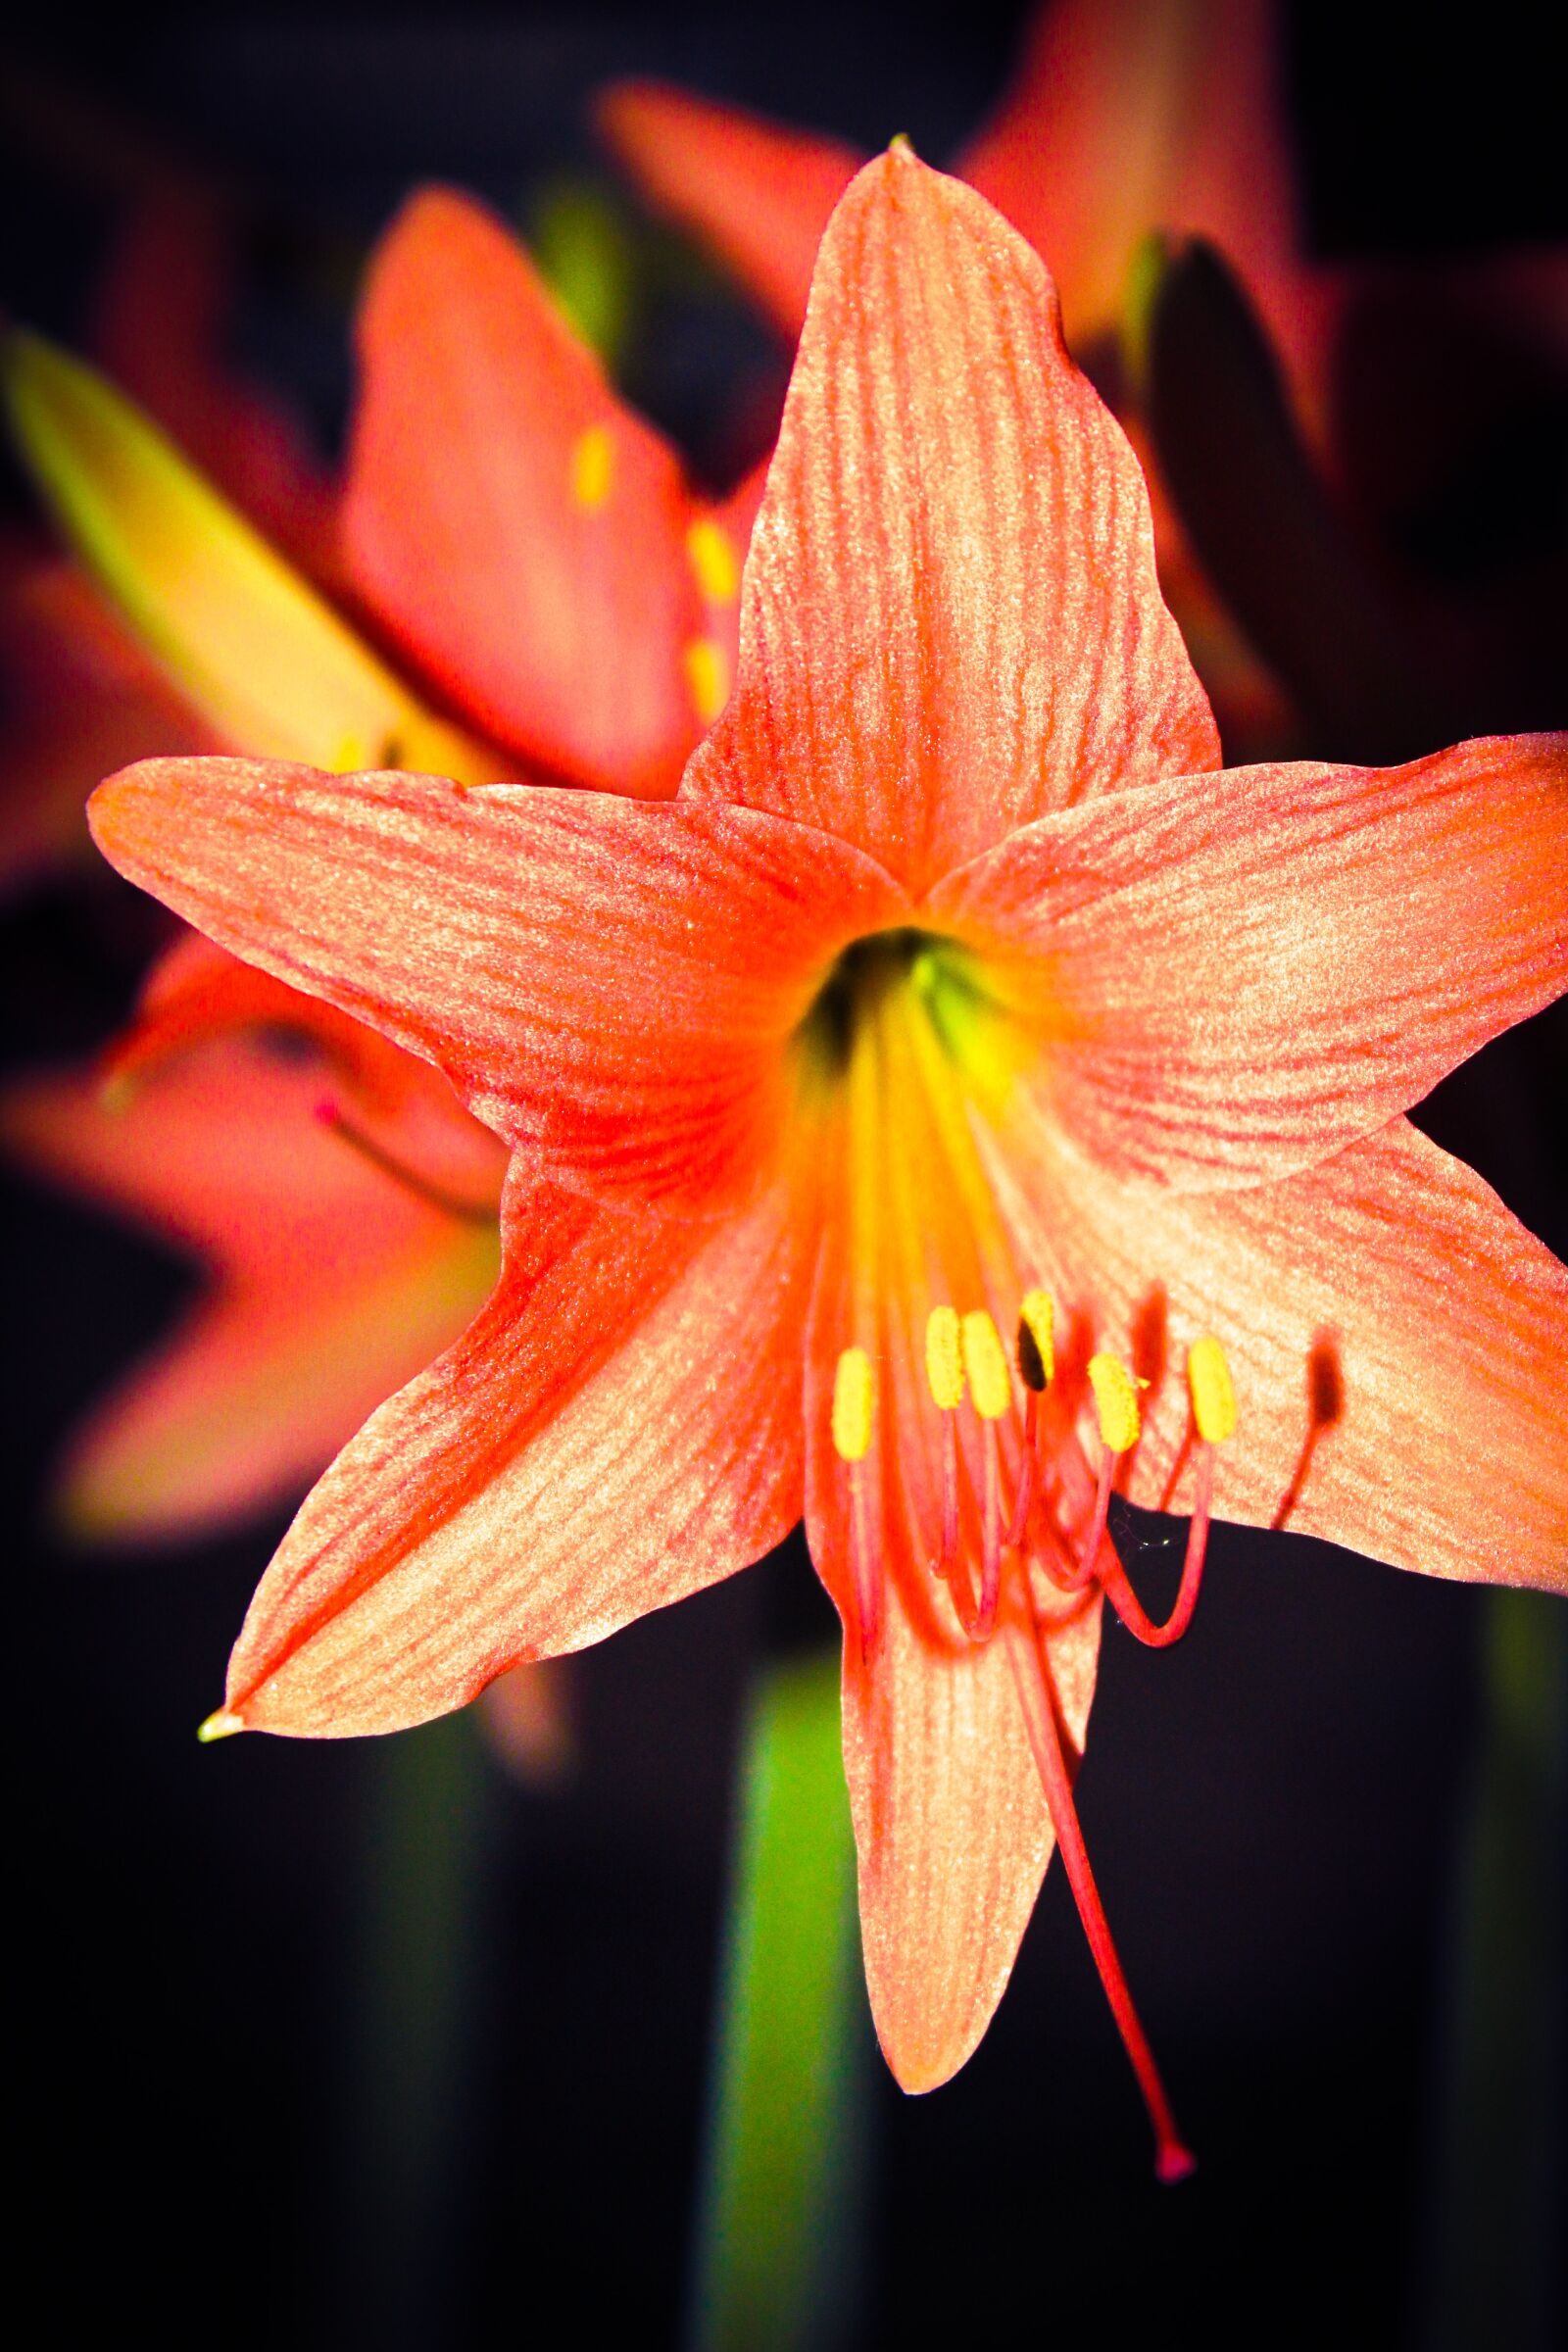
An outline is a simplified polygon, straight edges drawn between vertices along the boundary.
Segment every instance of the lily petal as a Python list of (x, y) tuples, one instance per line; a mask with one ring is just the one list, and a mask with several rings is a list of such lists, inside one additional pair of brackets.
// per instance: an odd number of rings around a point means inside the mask
[(342, 778), (252, 761), (145, 762), (101, 786), (90, 811), (97, 841), (114, 862), (222, 942), (292, 983), (312, 988), (446, 1070), (478, 1115), (569, 1186), (606, 1197), (713, 1210), (749, 1183), (781, 1135), (794, 1074), (788, 1045), (840, 949), (858, 934), (899, 918), (908, 905), (870, 859), (829, 836), (758, 810), (643, 805), (610, 796), (521, 786), (467, 793), (435, 779), (394, 774)]
[(984, 945), (1041, 1036), (1037, 1088), (1043, 1109), (1107, 1169), (1201, 1190), (1255, 1184), (1312, 1164), (1381, 1127), (1500, 1030), (1568, 989), (1568, 735), (1482, 739), (1388, 771), (1300, 763), (1230, 770), (1200, 780), (1174, 779), (1040, 821), (936, 888), (930, 908)]
[(1561, 1442), (1561, 1366), (1568, 1353), (1568, 1273), (1473, 1173), (1398, 1119), (1306, 1173), (1249, 1191), (1199, 1196), (1111, 1184), (1041, 1122), (1025, 1187), (1015, 1183), (1002, 1154), (995, 1167), (1021, 1259), (1086, 1326), (1087, 1343), (1119, 1350), (1150, 1383), (1129, 1491), (1140, 1502), (1160, 1502), (1188, 1424), (1181, 1352), (1201, 1332), (1217, 1335), (1231, 1363), (1238, 1403), (1237, 1435), (1216, 1459), (1215, 1515), (1319, 1535), (1375, 1558), (1436, 1576), (1568, 1589), (1568, 1452)]
[(683, 551), (693, 509), (673, 451), (615, 398), (594, 354), (571, 333), (516, 241), (479, 205), (439, 189), (416, 196), (384, 239), (373, 264), (359, 321), (362, 372), (343, 519), (346, 560), (359, 590), (448, 696), (528, 759), (603, 789), (665, 795), (710, 714), (695, 709), (685, 653), (704, 633), (698, 591)]
[(1063, 351), (1050, 283), (1036, 255), (972, 192), (896, 151), (865, 169), (840, 206), (821, 248), (812, 301), (745, 576), (737, 689), (718, 727), (691, 761), (682, 795), (772, 808), (860, 844), (916, 893), (1015, 827), (1110, 787), (1218, 766), (1220, 749), (1207, 704), (1156, 586), (1148, 498), (1126, 440)]
[(813, 1247), (780, 1192), (722, 1227), (674, 1227), (598, 1209), (515, 1172), (504, 1210), (505, 1271), (490, 1302), (455, 1348), (371, 1419), (313, 1493), (260, 1588), (231, 1662), (226, 1704), (256, 1729), (333, 1737), (400, 1728), (466, 1703), (489, 1679), (520, 1659), (573, 1649), (751, 1562), (782, 1539), (802, 1508), (799, 1331)]
[(296, 1496), (371, 1409), (457, 1337), (494, 1283), (497, 1231), (446, 1216), (323, 1130), (311, 1114), (320, 1077), (246, 1039), (203, 1041), (144, 1078), (118, 1108), (99, 1081), (71, 1072), (19, 1080), (0, 1099), (0, 1136), (9, 1153), (96, 1202), (106, 1202), (210, 1263), (215, 1280), (177, 1331), (97, 1408), (64, 1464), (59, 1505), (70, 1532), (90, 1543), (140, 1544), (193, 1536)]
[(866, 158), (839, 140), (790, 129), (741, 108), (720, 105), (659, 81), (630, 79), (612, 84), (598, 97), (595, 122), (612, 152), (661, 209), (698, 234), (724, 261), (786, 338), (796, 340), (804, 322), (818, 244), (835, 205)]

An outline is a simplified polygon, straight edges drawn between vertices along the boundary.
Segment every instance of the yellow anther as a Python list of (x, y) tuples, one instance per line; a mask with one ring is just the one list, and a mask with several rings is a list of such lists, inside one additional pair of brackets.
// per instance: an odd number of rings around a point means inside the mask
[(1193, 1344), (1188, 1352), (1188, 1377), (1194, 1416), (1200, 1438), (1209, 1444), (1221, 1444), (1234, 1434), (1237, 1416), (1234, 1391), (1227, 1360), (1219, 1341), (1205, 1334)]
[(1011, 1402), (1011, 1386), (1005, 1356), (995, 1322), (984, 1309), (967, 1311), (962, 1320), (962, 1353), (974, 1409), (982, 1419), (995, 1420), (1005, 1414)]
[(1036, 1288), (1026, 1295), (1020, 1305), (1016, 1344), (1016, 1354), (1020, 1376), (1028, 1389), (1037, 1393), (1045, 1391), (1054, 1376), (1054, 1310), (1050, 1294)]
[(869, 1448), (872, 1422), (873, 1377), (869, 1357), (863, 1348), (854, 1345), (841, 1352), (836, 1367), (831, 1418), (832, 1438), (836, 1452), (846, 1463), (862, 1460)]
[(209, 1715), (198, 1728), (196, 1737), (201, 1743), (206, 1744), (233, 1736), (246, 1728), (242, 1718), (237, 1714), (225, 1708), (221, 1708)]
[(610, 430), (602, 423), (585, 428), (573, 445), (570, 456), (571, 493), (576, 505), (592, 512), (603, 506), (610, 495), (613, 466), (613, 444)]
[(357, 734), (350, 734), (341, 739), (333, 751), (332, 768), (335, 773), (350, 773), (365, 770), (368, 764), (368, 752), (365, 740)]
[(686, 682), (700, 721), (706, 726), (711, 725), (721, 712), (728, 698), (730, 686), (729, 662), (723, 648), (713, 639), (705, 637), (691, 641), (684, 650), (683, 661)]
[(687, 552), (701, 594), (710, 604), (733, 604), (740, 591), (740, 568), (734, 546), (725, 530), (710, 517), (703, 517), (692, 523), (686, 538)]
[(1088, 1367), (1102, 1441), (1110, 1451), (1119, 1454), (1129, 1450), (1138, 1441), (1141, 1426), (1136, 1385), (1126, 1367), (1112, 1354), (1102, 1352), (1091, 1357)]
[(961, 1402), (964, 1391), (964, 1371), (958, 1315), (953, 1305), (943, 1304), (933, 1309), (928, 1318), (925, 1341), (925, 1366), (930, 1393), (937, 1405), (945, 1411), (953, 1410)]

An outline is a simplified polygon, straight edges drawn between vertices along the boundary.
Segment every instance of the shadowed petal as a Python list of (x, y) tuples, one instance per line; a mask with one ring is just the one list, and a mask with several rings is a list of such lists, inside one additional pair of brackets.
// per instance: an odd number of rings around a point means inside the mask
[(460, 1334), (495, 1280), (497, 1231), (444, 1214), (323, 1130), (311, 1113), (321, 1076), (247, 1038), (200, 1042), (138, 1082), (128, 1101), (114, 1108), (99, 1080), (71, 1073), (20, 1080), (0, 1100), (0, 1135), (8, 1153), (207, 1260), (214, 1281), (177, 1331), (96, 1409), (66, 1462), (58, 1504), (70, 1532), (91, 1542), (148, 1543), (194, 1535), (296, 1496), (370, 1410)]
[(1568, 1271), (1517, 1222), (1477, 1175), (1399, 1119), (1313, 1169), (1271, 1186), (1208, 1196), (1113, 1185), (1041, 1125), (1024, 1186), (996, 1165), (1021, 1263), (1054, 1291), (1065, 1321), (1085, 1320), (1079, 1345), (1115, 1348), (1152, 1384), (1143, 1397), (1144, 1437), (1130, 1467), (1133, 1498), (1156, 1503), (1187, 1426), (1183, 1350), (1202, 1331), (1217, 1335), (1230, 1357), (1238, 1402), (1237, 1436), (1217, 1456), (1214, 1510), (1219, 1517), (1314, 1533), (1379, 1559), (1439, 1576), (1568, 1588), (1568, 1450), (1562, 1444), (1561, 1367), (1568, 1354)]
[(1146, 1174), (1198, 1190), (1250, 1184), (1312, 1164), (1384, 1124), (1497, 1032), (1568, 988), (1568, 735), (1484, 739), (1385, 771), (1301, 764), (1237, 769), (1196, 781), (1174, 780), (1044, 820), (937, 887), (930, 906), (1010, 969), (1002, 983), (1042, 1035), (1035, 1084), (1043, 1110), (1116, 1175)]
[(368, 1422), (309, 1498), (259, 1591), (230, 1666), (227, 1704), (253, 1727), (318, 1737), (392, 1730), (463, 1705), (494, 1675), (522, 1658), (576, 1648), (758, 1558), (785, 1535), (802, 1507), (799, 1335), (813, 1242), (783, 1193), (721, 1227), (674, 1226), (601, 1210), (516, 1175), (505, 1209), (506, 1264), (498, 1291), (462, 1342)]
[(694, 706), (685, 650), (703, 634), (701, 606), (684, 543), (694, 512), (673, 452), (615, 398), (596, 358), (562, 318), (517, 242), (480, 206), (439, 189), (416, 196), (383, 242), (373, 265), (359, 322), (362, 374), (343, 521), (346, 557), (357, 586), (449, 696), (528, 759), (601, 788), (652, 795), (671, 791), (708, 716)]
[(93, 800), (94, 837), (117, 864), (221, 941), (292, 982), (314, 988), (445, 1069), (481, 1117), (581, 1190), (710, 1207), (750, 1178), (778, 1136), (790, 1097), (789, 1040), (843, 944), (900, 914), (906, 904), (870, 860), (828, 836), (758, 810), (643, 805), (609, 796), (518, 786), (468, 793), (435, 779), (393, 774), (344, 778), (248, 761), (146, 762), (104, 785)]
[(1125, 439), (1063, 352), (1048, 279), (1036, 256), (971, 192), (897, 151), (866, 168), (839, 208), (821, 250), (811, 306), (745, 576), (738, 685), (724, 717), (688, 768), (682, 795), (774, 808), (859, 843), (914, 890), (1045, 811), (1121, 785), (1218, 765), (1219, 748), (1208, 709), (1155, 583), (1147, 493)]
[(612, 151), (642, 188), (663, 211), (699, 235), (724, 261), (784, 335), (794, 341), (803, 326), (818, 244), (834, 206), (865, 158), (843, 141), (785, 128), (748, 111), (715, 103), (658, 81), (626, 80), (608, 87), (596, 103), (596, 122)]

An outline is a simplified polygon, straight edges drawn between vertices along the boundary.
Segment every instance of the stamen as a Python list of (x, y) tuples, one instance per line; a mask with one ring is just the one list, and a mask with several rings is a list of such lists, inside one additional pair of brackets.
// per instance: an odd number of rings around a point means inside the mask
[(1004, 1415), (1011, 1405), (1011, 1387), (1005, 1356), (996, 1325), (989, 1313), (982, 1309), (965, 1313), (961, 1327), (963, 1362), (975, 1410), (982, 1419), (991, 1423)]
[(1026, 1392), (1025, 1419), (1019, 1482), (1005, 1540), (1010, 1547), (1022, 1544), (1033, 1505), (1038, 1480), (1039, 1399), (1054, 1376), (1054, 1309), (1050, 1295), (1039, 1289), (1027, 1293), (1020, 1307), (1016, 1338), (1016, 1361)]
[(1235, 1433), (1236, 1407), (1228, 1366), (1218, 1342), (1207, 1336), (1194, 1344), (1188, 1355), (1189, 1384), (1199, 1439), (1194, 1506), (1178, 1595), (1169, 1617), (1157, 1627), (1143, 1608), (1112, 1545), (1102, 1575), (1106, 1592), (1122, 1624), (1148, 1646), (1166, 1647), (1181, 1640), (1190, 1626), (1200, 1595), (1211, 1508), (1214, 1445)]
[(1087, 1852), (1056, 1720), (1049, 1668), (1036, 1628), (1009, 1621), (1004, 1630), (1031, 1745), (1064, 1867), (1105, 1994), (1143, 2094), (1156, 2139), (1156, 2178), (1169, 2184), (1194, 2172), (1196, 2161), (1182, 2139), (1150, 2044), (1139, 2018), (1113, 1941)]
[(704, 637), (690, 641), (684, 649), (682, 660), (687, 688), (698, 718), (705, 727), (711, 725), (723, 710), (728, 698), (731, 683), (729, 663), (725, 651), (714, 638)]
[(853, 1345), (842, 1351), (837, 1361), (831, 1411), (832, 1442), (839, 1458), (847, 1465), (852, 1520), (852, 1574), (858, 1598), (862, 1658), (868, 1657), (876, 1642), (880, 1622), (880, 1590), (871, 1553), (862, 1464), (870, 1446), (873, 1410), (873, 1375), (866, 1349)]
[(585, 429), (574, 442), (570, 455), (571, 495), (575, 503), (584, 510), (592, 512), (603, 506), (610, 494), (613, 467), (613, 443), (609, 429), (604, 424), (595, 424)]
[(458, 1221), (482, 1227), (494, 1225), (498, 1211), (495, 1201), (468, 1200), (432, 1181), (388, 1151), (344, 1114), (337, 1102), (325, 1098), (315, 1105), (315, 1117), (373, 1167), (426, 1204)]
[(973, 1624), (966, 1629), (974, 1641), (987, 1641), (995, 1627), (1000, 1592), (1002, 1534), (1001, 1526), (999, 1420), (1010, 1410), (1012, 1394), (1006, 1359), (995, 1322), (987, 1311), (979, 1309), (964, 1314), (961, 1327), (963, 1357), (971, 1399), (983, 1426), (984, 1462), (982, 1581), (978, 1609)]
[(1219, 1341), (1207, 1334), (1193, 1344), (1188, 1354), (1188, 1374), (1194, 1416), (1200, 1438), (1208, 1446), (1225, 1442), (1234, 1434), (1237, 1416), (1235, 1396), (1227, 1360)]
[(1103, 1573), (1097, 1564), (1105, 1536), (1112, 1478), (1116, 1458), (1137, 1444), (1141, 1428), (1135, 1382), (1125, 1366), (1112, 1354), (1101, 1352), (1091, 1357), (1088, 1369), (1103, 1445), (1091, 1530), (1082, 1557), (1085, 1573)]
[(710, 517), (699, 517), (689, 528), (686, 540), (687, 554), (702, 596), (709, 604), (732, 605), (739, 593), (740, 569), (734, 546), (723, 528)]
[(1054, 1377), (1054, 1309), (1050, 1294), (1038, 1289), (1027, 1293), (1020, 1306), (1016, 1345), (1018, 1370), (1026, 1388), (1035, 1393), (1043, 1393)]
[(965, 1385), (958, 1317), (953, 1305), (939, 1305), (928, 1316), (925, 1344), (925, 1367), (932, 1399), (944, 1415), (940, 1548), (934, 1571), (946, 1581), (951, 1580), (957, 1557), (958, 1524), (958, 1462), (956, 1409), (962, 1399)]

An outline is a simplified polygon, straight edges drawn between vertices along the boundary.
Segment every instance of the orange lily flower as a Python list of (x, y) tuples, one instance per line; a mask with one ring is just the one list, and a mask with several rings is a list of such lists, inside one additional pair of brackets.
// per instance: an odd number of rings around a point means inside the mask
[[(1093, 1691), (1102, 1591), (1146, 1640), (1169, 1640), (1192, 1611), (1210, 1496), (1230, 1519), (1302, 1528), (1429, 1574), (1568, 1585), (1568, 1481), (1555, 1406), (1568, 1276), (1479, 1181), (1402, 1120), (1442, 1072), (1568, 980), (1568, 739), (1477, 742), (1388, 772), (1298, 764), (1222, 771), (1212, 717), (1155, 584), (1148, 502), (1127, 443), (1067, 357), (1044, 266), (980, 197), (895, 150), (858, 175), (830, 227), (747, 568), (737, 691), (669, 804), (239, 761), (151, 761), (103, 785), (91, 820), (112, 861), (240, 953), (430, 1057), (512, 1147), (498, 1289), (458, 1346), (373, 1417), (307, 1501), (252, 1604), (214, 1731), (381, 1732), (458, 1705), (514, 1660), (575, 1648), (759, 1557), (804, 1513), (813, 1558), (844, 1618), (845, 1755), (857, 1825), (866, 1969), (883, 2049), (906, 2088), (938, 2084), (969, 2055), (998, 2002), (1054, 1845), (1058, 1845), (1172, 2178), (1189, 2163), (1115, 1957), (1071, 1799)], [(1195, 1536), (1176, 1622), (1150, 1624), (1103, 1532), (1112, 1479), (1142, 1501), (1191, 1495)]]
[(48, 1073), (15, 1082), (0, 1099), (0, 1138), (13, 1154), (90, 1200), (108, 1202), (205, 1264), (210, 1279), (177, 1329), (99, 1405), (72, 1445), (58, 1497), (65, 1527), (85, 1541), (147, 1544), (205, 1534), (294, 1497), (370, 1410), (461, 1333), (494, 1282), (503, 1152), (433, 1071), (358, 1024), (187, 934), (154, 967), (137, 1017), (96, 1070)]

